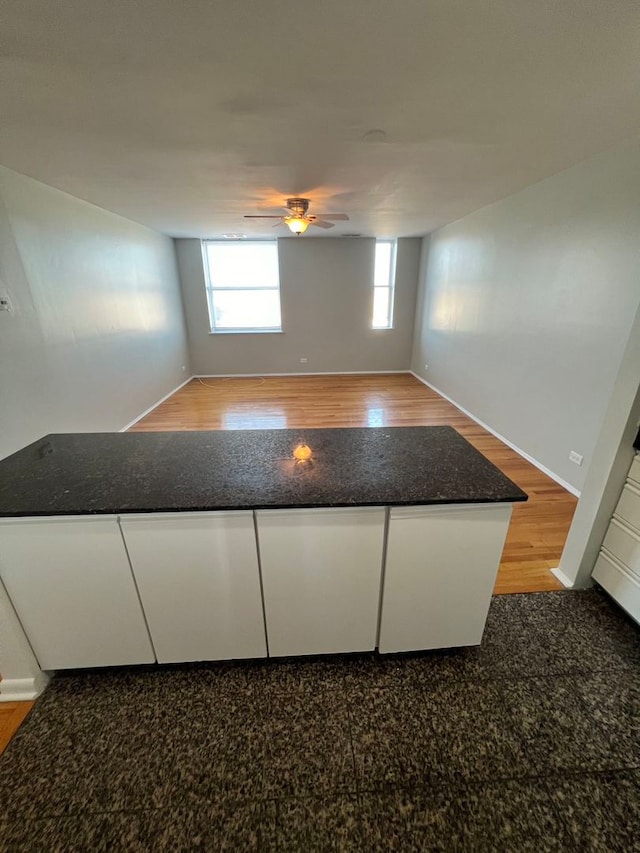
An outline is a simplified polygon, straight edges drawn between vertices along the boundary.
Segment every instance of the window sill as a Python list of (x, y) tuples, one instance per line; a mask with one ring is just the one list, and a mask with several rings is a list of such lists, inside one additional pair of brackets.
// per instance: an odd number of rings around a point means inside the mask
[(282, 334), (285, 332), (281, 329), (237, 329), (235, 330), (212, 330), (208, 333), (211, 335), (236, 335), (259, 334)]

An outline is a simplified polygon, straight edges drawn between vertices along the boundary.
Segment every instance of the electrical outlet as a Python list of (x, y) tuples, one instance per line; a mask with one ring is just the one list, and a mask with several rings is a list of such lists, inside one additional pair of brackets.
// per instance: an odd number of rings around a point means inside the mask
[(581, 466), (583, 462), (583, 456), (576, 452), (572, 450), (569, 454), (569, 460), (579, 466)]
[(427, 364), (426, 365), (425, 363), (424, 368), (426, 372), (429, 368), (429, 365)]
[(307, 357), (300, 357), (299, 362), (300, 360), (300, 363), (306, 364), (308, 361)]

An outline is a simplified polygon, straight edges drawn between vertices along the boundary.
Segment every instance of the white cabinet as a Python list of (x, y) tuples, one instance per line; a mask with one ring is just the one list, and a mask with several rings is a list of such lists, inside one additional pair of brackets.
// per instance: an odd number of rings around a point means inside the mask
[(618, 518), (633, 528), (640, 529), (640, 488), (629, 481), (628, 480), (624, 487), (614, 513), (614, 517)]
[(382, 600), (379, 651), (383, 653), (473, 645), (481, 642), (494, 584), (511, 514), (511, 504), (492, 504), (394, 508), (390, 510), (387, 551)]
[[(391, 508), (363, 507), (182, 513), (5, 520), (0, 523), (0, 576), (43, 670), (158, 662), (162, 663), (371, 651), (392, 652), (470, 645), (480, 643), (511, 512), (510, 504)], [(616, 549), (629, 564), (623, 579), (637, 577), (640, 565), (640, 538), (623, 522), (612, 528), (605, 544)], [(604, 569), (623, 577), (611, 556)], [(632, 511), (637, 497), (634, 491), (625, 499)]]
[(266, 657), (266, 643), (253, 515), (250, 511), (192, 514), (159, 514), (139, 516), (121, 516), (120, 521), (158, 661), (171, 662)]
[(615, 510), (593, 571), (592, 576), (636, 621), (640, 622), (640, 454), (633, 459), (627, 480)]
[(629, 573), (635, 575), (640, 585), (640, 526), (636, 529), (627, 525), (614, 517), (611, 521), (602, 546), (603, 550), (616, 557), (619, 562), (626, 566)]
[(376, 641), (385, 516), (384, 508), (361, 508), (269, 510), (256, 512), (262, 572), (269, 653), (274, 656), (321, 654), (373, 650)]
[(614, 555), (602, 549), (598, 556), (592, 576), (636, 621), (640, 623), (640, 576), (630, 571), (628, 566), (619, 561)]
[(154, 662), (155, 658), (116, 517), (86, 517), (13, 520), (0, 523), (0, 575), (41, 667), (47, 669), (93, 667)]

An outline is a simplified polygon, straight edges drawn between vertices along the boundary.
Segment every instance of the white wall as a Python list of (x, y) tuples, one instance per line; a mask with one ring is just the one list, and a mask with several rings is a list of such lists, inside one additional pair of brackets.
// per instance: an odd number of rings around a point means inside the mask
[[(188, 376), (188, 354), (173, 243), (170, 239), (9, 170), (0, 167), (0, 294), (9, 296), (12, 312), (0, 312), (0, 458), (49, 432), (118, 430)], [(0, 584), (0, 700), (28, 698), (42, 689), (45, 681), (4, 590)]]
[[(420, 246), (419, 238), (398, 240), (394, 329), (390, 330), (371, 330), (374, 240), (366, 238), (319, 238), (301, 237), (278, 240), (279, 253), (283, 334), (210, 334), (200, 240), (183, 239), (176, 241), (183, 298), (188, 325), (192, 370), (194, 374), (234, 374), (406, 370), (410, 364)], [(302, 356), (308, 359), (306, 364), (299, 363)]]
[(633, 443), (640, 425), (640, 311), (639, 307), (629, 336), (596, 444), (583, 489), (573, 520), (559, 568), (564, 582), (571, 586), (581, 587), (589, 585), (592, 572), (611, 517), (621, 492), (634, 454)]
[[(640, 298), (640, 146), (636, 144), (591, 159), (441, 229), (424, 240), (412, 365), (414, 371), (577, 489), (581, 489), (606, 412)], [(585, 456), (581, 469), (567, 460), (571, 449)]]
[(0, 458), (49, 432), (118, 430), (189, 376), (186, 336), (172, 239), (6, 169), (0, 167), (0, 294), (9, 294), (13, 310), (0, 316)]

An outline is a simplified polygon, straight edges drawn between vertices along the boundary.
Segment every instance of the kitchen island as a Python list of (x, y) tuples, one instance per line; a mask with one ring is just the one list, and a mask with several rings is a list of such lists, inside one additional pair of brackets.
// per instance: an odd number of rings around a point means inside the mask
[(49, 435), (0, 462), (0, 577), (43, 670), (85, 667), (366, 651), (394, 652), (476, 644), (480, 643), (513, 503), (528, 496), (450, 427), (379, 428)]

